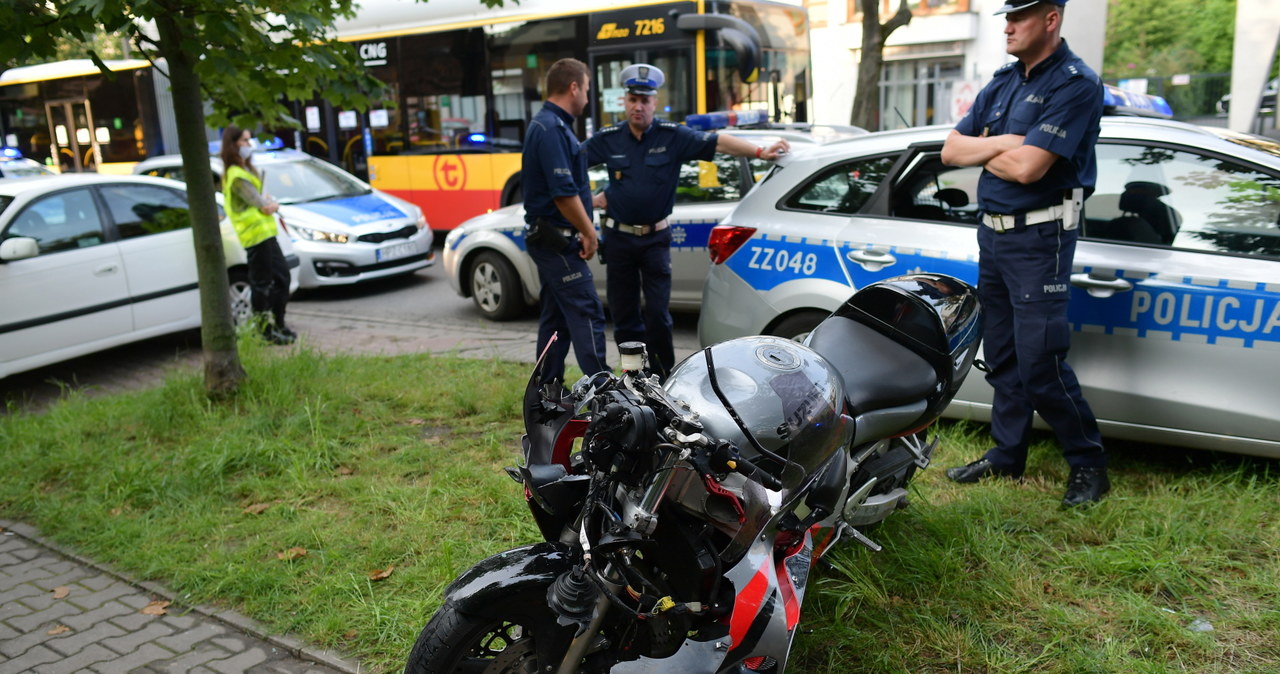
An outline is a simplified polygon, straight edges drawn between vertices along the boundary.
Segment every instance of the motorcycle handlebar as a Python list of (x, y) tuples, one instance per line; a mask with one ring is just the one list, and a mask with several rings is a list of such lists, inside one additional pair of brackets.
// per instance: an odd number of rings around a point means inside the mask
[(777, 491), (782, 489), (783, 485), (778, 478), (757, 466), (749, 460), (739, 456), (725, 462), (729, 468), (742, 475), (759, 483), (763, 486), (771, 490)]

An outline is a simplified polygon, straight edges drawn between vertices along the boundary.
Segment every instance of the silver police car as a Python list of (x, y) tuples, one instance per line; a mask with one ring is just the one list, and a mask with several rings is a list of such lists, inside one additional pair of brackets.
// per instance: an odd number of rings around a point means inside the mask
[[(1070, 359), (1106, 436), (1280, 458), (1280, 142), (1160, 119), (1107, 116), (1102, 121), (1096, 191), (1086, 202), (1073, 271), (1070, 319), (1074, 332)], [(713, 262), (703, 293), (698, 335), (704, 345), (754, 333), (800, 338), (857, 289), (879, 279), (916, 271), (941, 272), (977, 283), (976, 187), (980, 169), (945, 167), (939, 154), (949, 126), (870, 134), (834, 145), (798, 149), (769, 174), (711, 234), (708, 246)], [(970, 377), (947, 414), (988, 422), (992, 390), (982, 377)]]
[[(471, 297), (482, 315), (493, 320), (505, 320), (527, 313), (539, 296), (540, 284), (534, 264), (524, 250), (524, 212), (521, 205), (513, 205), (470, 219), (450, 232), (444, 244), (443, 264), (451, 286), (461, 297)], [(672, 287), (670, 307), (674, 311), (696, 311), (701, 302), (703, 284), (709, 265), (707, 245), (710, 232), (771, 167), (769, 162), (717, 154), (712, 162), (692, 162), (682, 166), (674, 210), (668, 219), (672, 228)], [(793, 146), (822, 144), (867, 133), (857, 127), (797, 125), (759, 129), (732, 129), (728, 132), (764, 147), (783, 137)], [(608, 250), (590, 262), (600, 296), (604, 300)], [(599, 192), (607, 185), (607, 172), (601, 169), (590, 172), (594, 191)]]

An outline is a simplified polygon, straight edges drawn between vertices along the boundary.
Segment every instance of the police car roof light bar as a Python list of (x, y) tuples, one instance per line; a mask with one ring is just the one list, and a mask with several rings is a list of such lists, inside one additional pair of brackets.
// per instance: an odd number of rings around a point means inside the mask
[(710, 131), (730, 127), (742, 127), (769, 124), (768, 111), (758, 110), (723, 111), (701, 114), (693, 114), (686, 117), (685, 122), (689, 127), (705, 131)]
[(10, 159), (21, 159), (23, 156), (19, 149), (12, 147), (4, 146), (6, 147), (0, 147), (0, 158), (7, 160)]
[(1165, 99), (1159, 96), (1134, 92), (1122, 89), (1113, 85), (1105, 85), (1104, 92), (1104, 109), (1107, 114), (1142, 116), (1169, 119), (1174, 116), (1171, 107)]

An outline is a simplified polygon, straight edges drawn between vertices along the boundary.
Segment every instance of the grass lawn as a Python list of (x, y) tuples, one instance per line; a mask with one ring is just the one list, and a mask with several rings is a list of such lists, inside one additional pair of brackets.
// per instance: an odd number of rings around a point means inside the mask
[[(60, 542), (140, 578), (159, 581), (192, 601), (224, 605), (316, 644), (343, 649), (377, 671), (397, 671), (450, 579), (486, 555), (538, 539), (518, 487), (500, 470), (518, 459), (520, 403), (528, 365), (438, 357), (340, 357), (308, 352), (281, 357), (249, 344), (241, 352), (252, 378), (234, 403), (211, 403), (196, 375), (175, 376), (159, 389), (95, 399), (72, 398), (39, 415), (16, 413), (0, 418), (0, 515), (32, 524)], [(878, 554), (850, 546), (836, 550), (810, 586), (791, 672), (1278, 672), (1280, 666), (1280, 472), (1272, 461), (1134, 445), (1112, 447), (1112, 494), (1098, 507), (1063, 512), (1058, 506), (1067, 470), (1050, 441), (1034, 446), (1027, 481), (953, 485), (940, 468), (973, 459), (987, 446), (984, 425), (944, 424), (937, 465), (916, 479), (912, 506), (868, 533), (886, 548)]]

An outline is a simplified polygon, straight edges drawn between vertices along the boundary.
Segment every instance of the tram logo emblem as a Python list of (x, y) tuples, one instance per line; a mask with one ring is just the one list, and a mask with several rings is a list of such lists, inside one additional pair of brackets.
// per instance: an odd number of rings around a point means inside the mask
[(465, 188), (467, 181), (466, 166), (459, 155), (437, 155), (433, 165), (433, 176), (438, 190), (445, 191), (458, 191)]

